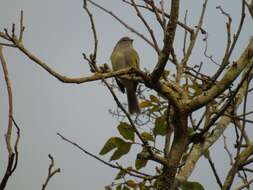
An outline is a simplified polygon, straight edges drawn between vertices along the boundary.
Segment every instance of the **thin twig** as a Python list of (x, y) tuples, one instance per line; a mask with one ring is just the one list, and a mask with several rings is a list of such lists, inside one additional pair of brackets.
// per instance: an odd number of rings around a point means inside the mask
[(160, 50), (155, 37), (153, 30), (149, 25), (148, 23), (143, 16), (136, 5), (134, 0), (131, 0), (131, 1), (136, 12), (138, 17), (139, 17), (149, 32), (152, 39), (153, 43), (155, 47), (155, 49), (158, 55), (160, 54)]
[[(172, 17), (163, 10), (165, 9), (160, 8), (162, 9), (157, 8), (157, 7), (149, 7), (141, 5), (138, 4), (137, 6), (141, 8), (146, 9), (155, 13), (156, 14), (154, 11), (154, 8), (155, 8), (156, 12), (157, 12), (163, 15), (164, 13), (164, 17), (169, 18), (170, 18)], [(186, 30), (192, 35), (194, 32), (194, 30), (190, 28), (190, 27), (179, 21), (177, 21), (177, 24), (185, 30)], [(128, 2), (124, 0), (124, 2), (128, 3), (128, 4), (132, 5), (131, 2)], [(166, 21), (164, 19), (163, 24), (164, 25), (166, 25)]]
[(204, 17), (205, 14), (208, 1), (209, 0), (205, 0), (202, 6), (202, 10), (198, 23), (197, 28), (193, 35), (191, 36), (191, 40), (186, 52), (186, 53), (182, 60), (180, 65), (177, 68), (177, 75), (176, 80), (179, 84), (181, 79), (181, 78), (184, 68), (186, 68), (187, 64), (188, 61), (192, 53), (192, 51), (195, 45), (199, 32), (201, 29), (203, 23)]
[(206, 57), (213, 63), (218, 66), (221, 66), (214, 60), (212, 55), (208, 55), (207, 53), (208, 45), (208, 33), (206, 33), (204, 38), (203, 41), (205, 42), (205, 46), (204, 53), (205, 57)]
[(21, 10), (20, 17), (20, 29), (19, 38), (19, 42), (22, 42), (23, 38), (23, 34), (25, 29), (25, 27), (23, 23), (23, 10)]
[(212, 78), (213, 80), (211, 81), (216, 81), (220, 75), (225, 69), (226, 67), (229, 63), (229, 59), (233, 51), (239, 37), (240, 33), (242, 29), (245, 18), (245, 2), (246, 1), (242, 0), (242, 4), (241, 17), (239, 25), (237, 29), (237, 31), (235, 35), (234, 34), (234, 38), (229, 50), (227, 50), (225, 54), (221, 64), (219, 65), (221, 65), (217, 71), (213, 76)]
[[(155, 15), (158, 22), (165, 31), (166, 21), (164, 19), (162, 20), (159, 14), (158, 9), (155, 5), (154, 1), (153, 0), (149, 1), (151, 0), (144, 0), (144, 2), (151, 6), (152, 10), (152, 11)], [(161, 9), (161, 13), (164, 13), (164, 10)], [(163, 18), (165, 18), (164, 16)]]
[(60, 173), (60, 168), (58, 168), (54, 170), (53, 171), (54, 163), (54, 158), (49, 154), (48, 156), (51, 162), (50, 163), (48, 170), (48, 174), (45, 182), (42, 186), (42, 190), (45, 190), (48, 184), (48, 183), (53, 176), (58, 173)]
[(225, 135), (223, 134), (222, 134), (224, 146), (224, 148), (227, 153), (229, 157), (230, 163), (230, 165), (233, 165), (233, 156), (228, 147), (227, 143), (227, 139)]
[(248, 183), (242, 185), (234, 189), (237, 190), (241, 190), (245, 188), (247, 188), (253, 183), (253, 179), (252, 179), (248, 181)]
[(179, 0), (172, 0), (171, 3), (171, 10), (170, 12), (171, 16), (168, 24), (167, 24), (164, 36), (164, 42), (162, 50), (157, 63), (151, 74), (153, 83), (157, 83), (161, 76), (167, 63), (169, 56), (170, 55), (173, 48), (173, 44), (175, 36), (177, 25), (178, 18), (179, 14), (179, 10), (180, 2)]
[(144, 179), (148, 179), (147, 180), (152, 178), (154, 177), (147, 174), (143, 173), (133, 169), (132, 168), (128, 170), (123, 168), (122, 166), (113, 164), (105, 161), (97, 156), (89, 152), (82, 147), (78, 144), (65, 137), (59, 133), (56, 134), (60, 137), (61, 137), (61, 139), (71, 144), (80, 150), (84, 153), (88, 155), (102, 163), (112, 168), (125, 171), (126, 172), (130, 175), (136, 177)]
[(153, 43), (142, 34), (133, 28), (131, 27), (116, 15), (111, 11), (110, 11), (98, 4), (91, 0), (86, 0), (96, 7), (112, 16), (113, 17), (124, 26), (129, 30), (134, 33), (149, 44), (149, 45), (155, 49), (155, 47)]
[(94, 41), (94, 48), (91, 60), (94, 65), (95, 63), (93, 62), (95, 62), (97, 54), (98, 41), (97, 34), (95, 26), (95, 24), (92, 13), (91, 13), (87, 7), (87, 0), (83, 0), (83, 7), (87, 13), (89, 17), (92, 29)]
[(236, 88), (229, 98), (220, 109), (218, 113), (214, 116), (211, 119), (208, 124), (201, 132), (196, 134), (196, 136), (200, 136), (200, 137), (204, 135), (214, 124), (227, 109), (230, 105), (230, 104), (233, 100), (236, 95), (240, 89), (241, 87), (248, 78), (249, 75), (253, 67), (253, 64), (251, 64), (247, 71), (246, 71), (244, 76), (243, 76), (241, 81), (240, 82), (237, 86)]
[(211, 158), (209, 154), (209, 156), (207, 158), (213, 172), (218, 185), (219, 185), (220, 188), (222, 188), (222, 183), (220, 179), (216, 169), (214, 163)]

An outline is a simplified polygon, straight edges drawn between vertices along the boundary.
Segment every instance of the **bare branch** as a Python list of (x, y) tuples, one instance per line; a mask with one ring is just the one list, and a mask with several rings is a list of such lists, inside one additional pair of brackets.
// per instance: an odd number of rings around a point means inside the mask
[(9, 155), (12, 155), (13, 152), (11, 142), (12, 131), (12, 127), (13, 109), (13, 103), (12, 94), (11, 83), (9, 77), (7, 66), (6, 60), (5, 59), (3, 55), (3, 49), (0, 45), (0, 59), (2, 66), (5, 78), (8, 93), (9, 107), (9, 114), (8, 127), (7, 132), (5, 136), (6, 140), (6, 143)]
[(21, 10), (20, 17), (20, 29), (19, 38), (19, 42), (22, 42), (23, 38), (23, 34), (25, 29), (25, 27), (23, 23), (23, 10)]
[(87, 0), (83, 0), (83, 7), (84, 9), (87, 13), (89, 17), (92, 29), (94, 40), (94, 48), (92, 56), (92, 64), (96, 64), (95, 61), (96, 61), (97, 51), (98, 43), (97, 34), (95, 26), (95, 24), (92, 13), (90, 11), (87, 6)]
[(233, 182), (234, 177), (239, 168), (239, 166), (245, 162), (249, 157), (250, 156), (253, 154), (253, 143), (251, 143), (248, 147), (243, 150), (237, 157), (236, 160), (236, 164), (233, 164), (233, 165), (229, 171), (227, 176), (226, 177), (226, 178), (223, 185), (223, 189), (229, 189), (231, 186)]
[(245, 188), (249, 188), (249, 185), (253, 183), (253, 179), (252, 179), (248, 181), (248, 183), (242, 185), (234, 189), (237, 190), (241, 190)]
[(155, 37), (154, 35), (153, 28), (152, 30), (148, 23), (143, 16), (139, 10), (137, 6), (138, 5), (136, 5), (134, 0), (131, 0), (132, 3), (134, 8), (136, 11), (137, 15), (142, 21), (145, 26), (149, 32), (152, 39), (153, 43), (155, 47), (155, 49), (158, 55), (160, 54), (160, 50)]
[(177, 24), (179, 12), (179, 8), (180, 2), (179, 0), (172, 0), (171, 3), (171, 12), (170, 14), (171, 16), (164, 35), (164, 44), (160, 55), (158, 59), (158, 61), (151, 75), (152, 75), (152, 80), (155, 84), (158, 81), (163, 72), (168, 60), (169, 56), (170, 55), (173, 48), (173, 43), (174, 41)]
[(86, 0), (96, 7), (112, 16), (113, 17), (125, 27), (129, 30), (134, 33), (149, 44), (149, 45), (155, 49), (155, 47), (153, 43), (142, 34), (133, 28), (131, 27), (117, 16), (111, 11), (110, 11), (98, 4), (91, 0)]
[[(13, 151), (12, 145), (11, 141), (13, 124), (12, 120), (13, 116), (13, 101), (11, 84), (8, 71), (7, 64), (3, 54), (3, 48), (4, 47), (0, 46), (0, 61), (2, 66), (5, 79), (6, 86), (8, 95), (8, 103), (9, 107), (8, 116), (8, 123), (7, 132), (5, 135), (5, 140), (8, 152), (8, 161), (6, 170), (0, 184), (0, 189), (3, 190), (5, 189), (7, 183), (9, 178), (12, 174), (16, 167), (17, 159), (17, 157), (15, 160), (15, 154)], [(19, 135), (18, 134), (16, 145), (19, 139)], [(14, 164), (14, 169), (13, 167)]]
[[(221, 65), (217, 71), (212, 78), (214, 82), (215, 81), (216, 81), (221, 74), (225, 69), (228, 64), (229, 66), (229, 60), (232, 53), (239, 37), (241, 30), (242, 29), (245, 18), (245, 2), (246, 1), (242, 0), (242, 6), (241, 17), (240, 21), (236, 34), (235, 33), (234, 38), (229, 50), (226, 50)], [(223, 11), (223, 14), (227, 15), (228, 14)], [(228, 36), (230, 35), (228, 32)]]
[(246, 2), (245, 2), (250, 14), (252, 19), (253, 19), (253, 0), (251, 0), (251, 3), (250, 4)]
[(20, 137), (20, 128), (14, 119), (13, 117), (12, 119), (13, 123), (17, 131), (17, 135), (16, 140), (14, 147), (15, 155), (15, 159), (12, 170), (11, 169), (11, 173), (12, 173), (16, 170), (18, 162), (19, 155), (18, 148)]
[[(232, 119), (225, 114), (225, 115), (221, 116), (219, 122), (217, 123), (215, 128), (210, 135), (207, 136), (204, 141), (200, 143), (194, 144), (192, 149), (184, 165), (177, 176), (178, 181), (182, 182), (186, 181), (191, 174), (195, 167), (199, 158), (203, 155), (205, 151), (209, 149), (220, 137), (229, 124), (231, 123)], [(224, 113), (231, 113), (233, 110), (238, 108), (241, 104), (243, 100), (246, 90), (247, 83), (250, 82), (246, 80), (236, 95), (235, 101), (233, 106), (228, 107), (226, 112)]]
[(23, 45), (18, 42), (17, 42), (16, 46), (29, 58), (40, 66), (44, 69), (50, 74), (56, 78), (60, 81), (64, 83), (72, 83), (79, 84), (92, 81), (100, 80), (117, 76), (134, 73), (133, 69), (127, 69), (116, 71), (111, 72), (107, 73), (95, 73), (94, 75), (86, 77), (72, 78), (59, 74), (59, 73), (51, 68), (44, 62), (38, 58), (26, 49)]
[(48, 174), (45, 182), (42, 186), (42, 190), (45, 190), (48, 184), (48, 183), (53, 176), (58, 173), (60, 173), (60, 168), (58, 168), (54, 170), (53, 171), (54, 163), (54, 158), (49, 154), (48, 156), (51, 162), (48, 169)]
[(215, 165), (210, 156), (207, 157), (209, 158), (207, 158), (213, 172), (218, 185), (219, 185), (220, 188), (222, 188), (222, 183), (218, 175), (217, 171), (215, 167)]
[(61, 139), (71, 144), (80, 150), (84, 153), (88, 155), (102, 163), (112, 168), (124, 171), (130, 175), (131, 176), (132, 176), (144, 179), (149, 180), (153, 178), (154, 177), (147, 174), (140, 172), (131, 168), (132, 169), (126, 169), (119, 165), (120, 164), (115, 165), (105, 161), (97, 156), (89, 152), (76, 143), (70, 140), (59, 133), (56, 134), (60, 137), (61, 137)]
[(181, 76), (184, 68), (186, 68), (187, 63), (192, 53), (192, 51), (195, 45), (197, 37), (202, 26), (205, 12), (206, 11), (206, 7), (208, 2), (208, 0), (205, 0), (204, 4), (203, 2), (202, 10), (197, 27), (196, 31), (194, 33), (191, 37), (191, 39), (190, 43), (188, 47), (185, 55), (181, 62), (182, 63), (178, 65), (177, 72), (177, 76), (176, 80), (179, 84), (180, 82)]
[(152, 0), (153, 1), (148, 0), (144, 0), (144, 2), (151, 6), (152, 10), (154, 13), (158, 22), (165, 31), (165, 29), (166, 23), (164, 15), (164, 10), (162, 6), (161, 10), (162, 15), (163, 17), (163, 21), (159, 14), (158, 9), (155, 5), (154, 1)]
[(205, 91), (199, 95), (194, 97), (193, 99), (186, 103), (188, 111), (189, 110), (195, 110), (201, 107), (218, 96), (221, 93), (230, 85), (231, 85), (233, 81), (237, 78), (247, 65), (252, 64), (250, 60), (253, 56), (253, 41), (252, 39), (247, 47), (241, 55), (237, 62), (234, 62), (233, 64), (220, 81), (215, 84), (217, 85), (213, 85), (211, 89)]
[[(157, 12), (165, 16), (161, 16), (163, 17), (170, 18), (171, 16), (164, 11), (164, 3), (161, 3), (161, 9), (159, 9), (158, 7), (154, 6), (153, 8), (151, 3), (153, 2), (150, 2), (151, 6), (151, 7), (140, 5), (138, 5), (136, 6), (144, 9), (146, 9), (155, 13), (156, 15), (157, 13), (155, 12)], [(183, 23), (179, 21), (177, 21), (177, 24), (183, 29), (187, 31), (191, 34), (195, 33), (194, 32), (194, 30), (190, 28), (190, 27)], [(166, 23), (165, 19), (163, 19), (162, 24), (163, 25), (167, 24)], [(133, 4), (130, 2), (125, 1), (127, 0), (122, 0), (125, 2), (131, 5)], [(144, 0), (145, 1), (148, 3), (150, 1)], [(163, 0), (160, 2), (164, 2)]]

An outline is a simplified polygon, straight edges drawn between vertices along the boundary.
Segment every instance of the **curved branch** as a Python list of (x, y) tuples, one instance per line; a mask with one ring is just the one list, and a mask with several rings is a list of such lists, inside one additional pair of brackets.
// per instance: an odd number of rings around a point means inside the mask
[(2, 180), (1, 179), (0, 188), (1, 190), (5, 189), (7, 183), (9, 178), (12, 174), (13, 168), (13, 164), (14, 166), (16, 162), (15, 159), (15, 154), (13, 151), (12, 145), (11, 141), (13, 124), (12, 120), (13, 116), (13, 101), (12, 94), (11, 83), (9, 77), (7, 65), (6, 61), (3, 54), (3, 48), (4, 47), (0, 46), (0, 61), (2, 66), (6, 84), (8, 96), (9, 109), (8, 114), (8, 123), (7, 132), (5, 135), (5, 140), (8, 152), (8, 162), (6, 170)]
[(44, 69), (50, 74), (56, 78), (60, 81), (64, 83), (70, 83), (79, 84), (93, 81), (100, 80), (117, 76), (122, 76), (120, 75), (135, 73), (135, 70), (133, 69), (122, 69), (122, 70), (105, 73), (96, 73), (90, 76), (85, 77), (71, 78), (60, 74), (56, 71), (54, 70), (50, 67), (44, 62), (34, 55), (27, 49), (24, 46), (24, 45), (18, 42), (15, 42), (16, 47), (22, 52), (29, 58), (40, 66)]

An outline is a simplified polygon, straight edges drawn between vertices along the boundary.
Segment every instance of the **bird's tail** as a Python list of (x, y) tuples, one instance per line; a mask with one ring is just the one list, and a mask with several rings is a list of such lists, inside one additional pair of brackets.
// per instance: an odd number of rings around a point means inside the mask
[(140, 109), (138, 101), (136, 94), (136, 92), (134, 88), (128, 88), (127, 91), (128, 107), (130, 114), (136, 113), (140, 113)]

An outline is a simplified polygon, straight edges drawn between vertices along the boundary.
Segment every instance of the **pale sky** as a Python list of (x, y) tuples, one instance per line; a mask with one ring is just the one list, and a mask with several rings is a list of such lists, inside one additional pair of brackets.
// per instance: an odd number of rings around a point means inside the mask
[[(14, 94), (14, 116), (21, 128), (21, 136), (19, 148), (20, 156), (17, 170), (10, 179), (6, 189), (11, 190), (25, 189), (29, 190), (40, 189), (46, 178), (49, 161), (47, 156), (50, 152), (54, 158), (56, 167), (60, 167), (62, 171), (51, 179), (47, 188), (49, 190), (59, 189), (64, 190), (102, 189), (112, 181), (117, 171), (104, 165), (82, 153), (74, 147), (61, 140), (56, 134), (58, 132), (78, 143), (92, 153), (98, 154), (105, 141), (112, 136), (118, 135), (117, 128), (117, 119), (111, 116), (107, 110), (115, 109), (116, 105), (108, 90), (99, 82), (95, 82), (78, 85), (61, 83), (15, 49), (5, 48), (4, 52), (7, 60)], [(11, 27), (12, 22), (18, 23), (20, 10), (24, 10), (24, 23), (26, 27), (24, 35), (24, 45), (36, 55), (61, 74), (68, 76), (86, 76), (90, 75), (88, 64), (82, 59), (82, 52), (91, 53), (93, 49), (93, 39), (88, 18), (82, 7), (82, 0), (77, 1), (57, 0), (0, 0), (0, 30)], [(141, 68), (152, 69), (156, 62), (156, 54), (143, 40), (127, 30), (110, 16), (94, 7), (90, 6), (95, 19), (99, 39), (98, 64), (110, 63), (110, 54), (116, 42), (123, 36), (129, 36), (135, 39), (134, 45), (139, 53), (141, 62)], [(219, 62), (222, 57), (226, 40), (225, 25), (226, 19), (215, 7), (220, 5), (231, 14), (233, 21), (232, 26), (234, 33), (238, 23), (240, 12), (240, 1), (211, 0), (208, 5), (207, 16), (204, 21), (204, 27), (209, 34), (209, 52)], [(142, 33), (147, 34), (145, 28), (140, 21), (136, 19), (135, 11), (121, 1), (111, 0), (93, 0), (102, 4), (132, 26)], [(0, 134), (0, 177), (5, 171), (7, 157), (4, 136), (7, 125), (7, 101), (5, 84), (1, 73), (0, 84), (1, 91), (0, 106), (0, 119), (1, 123)], [(194, 181), (198, 181), (208, 189), (215, 189), (217, 186), (209, 165), (205, 159), (201, 159), (190, 179)], [(197, 25), (199, 12), (202, 5), (201, 0), (184, 0), (181, 4), (181, 13), (180, 20), (183, 21), (184, 11), (188, 9), (188, 22), (191, 27)], [(229, 160), (222, 147), (222, 140), (211, 148), (218, 172), (223, 180), (227, 171)], [(247, 44), (253, 32), (252, 20), (246, 16), (245, 24), (234, 54), (232, 56), (232, 60), (236, 60)], [(191, 63), (196, 64), (203, 60), (203, 36), (199, 38), (197, 47), (192, 54)], [(154, 17), (147, 17), (151, 26), (155, 29), (156, 35), (160, 35), (159, 42), (161, 46), (161, 33)], [(180, 56), (182, 41), (182, 29), (179, 33), (175, 44)], [(135, 159), (135, 154), (130, 154), (127, 158), (121, 159), (120, 163), (126, 164)], [(206, 63), (205, 72), (213, 71), (216, 67), (210, 63)], [(117, 92), (121, 99), (125, 101), (125, 96)], [(110, 156), (104, 156), (103, 159), (107, 160)], [(170, 1), (166, 1), (168, 8)], [(150, 172), (154, 171), (150, 167)], [(227, 132), (228, 136), (232, 133)]]

